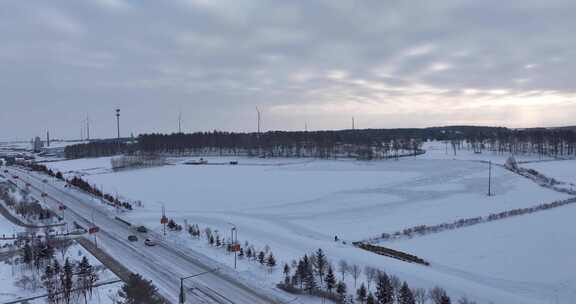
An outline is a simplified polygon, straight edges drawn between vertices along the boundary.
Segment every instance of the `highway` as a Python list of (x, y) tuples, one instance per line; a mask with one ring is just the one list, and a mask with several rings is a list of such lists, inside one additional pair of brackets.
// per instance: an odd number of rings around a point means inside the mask
[[(92, 218), (100, 230), (96, 235), (98, 246), (132, 272), (139, 273), (144, 277), (152, 281), (159, 290), (160, 294), (173, 303), (178, 303), (178, 296), (180, 289), (180, 278), (212, 270), (215, 264), (221, 270), (203, 275), (185, 281), (186, 303), (221, 303), (225, 304), (238, 303), (254, 304), (265, 303), (287, 303), (292, 297), (274, 289), (254, 286), (248, 281), (235, 276), (233, 270), (226, 266), (220, 265), (199, 254), (188, 248), (184, 248), (170, 242), (165, 241), (153, 232), (149, 232), (147, 236), (136, 232), (135, 229), (114, 219), (116, 214), (94, 198), (77, 190), (63, 187), (62, 182), (17, 168), (9, 168), (8, 178), (24, 189), (26, 181), (30, 184), (31, 194), (41, 201), (45, 200), (46, 204), (59, 215), (58, 206), (63, 203), (66, 207), (64, 214), (65, 221), (71, 226), (74, 221), (86, 228), (92, 226)], [(146, 237), (157, 240), (157, 246), (151, 247), (145, 246), (143, 241)], [(128, 242), (128, 235), (138, 235), (138, 242)], [(48, 195), (44, 198), (40, 197), (42, 192)], [(19, 179), (14, 179), (12, 175), (17, 175)], [(42, 179), (48, 180), (45, 184)], [(94, 237), (89, 238), (94, 242)]]

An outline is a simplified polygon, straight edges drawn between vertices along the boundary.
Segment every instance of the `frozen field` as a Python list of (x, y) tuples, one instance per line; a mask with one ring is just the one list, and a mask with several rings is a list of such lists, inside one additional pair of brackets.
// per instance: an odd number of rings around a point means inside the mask
[[(547, 260), (542, 258), (543, 251), (530, 250), (530, 233), (543, 238), (545, 233), (554, 234), (545, 244), (550, 248), (562, 248), (562, 240), (571, 236), (553, 233), (563, 224), (561, 219), (552, 226), (542, 226), (547, 221), (555, 221), (555, 214), (574, 209), (565, 208), (410, 240), (392, 242), (390, 246), (403, 249), (433, 262), (432, 267), (422, 267), (379, 256), (333, 241), (335, 234), (346, 241), (356, 241), (420, 224), (429, 225), (550, 202), (567, 196), (541, 187), (498, 166), (493, 167), (493, 197), (487, 197), (488, 166), (480, 160), (491, 160), (497, 164), (506, 162), (506, 155), (477, 154), (459, 150), (457, 157), (446, 154), (442, 144), (428, 144), (429, 153), (420, 157), (385, 161), (362, 162), (347, 160), (250, 159), (240, 157), (238, 166), (223, 165), (190, 166), (171, 160), (176, 165), (111, 173), (108, 158), (48, 163), (50, 167), (75, 174), (86, 174), (84, 178), (112, 193), (118, 193), (128, 199), (143, 201), (144, 206), (124, 215), (133, 222), (146, 225), (160, 231), (161, 204), (165, 204), (168, 216), (181, 223), (185, 221), (220, 230), (225, 236), (233, 224), (238, 227), (240, 240), (261, 246), (269, 245), (282, 263), (320, 247), (326, 250), (334, 263), (343, 258), (352, 263), (383, 268), (416, 286), (429, 287), (439, 284), (455, 296), (466, 295), (486, 303), (549, 303), (551, 294), (546, 287), (571, 278), (552, 270), (562, 268), (562, 262), (574, 254), (569, 251), (553, 260), (557, 264), (539, 278), (532, 280), (526, 278), (526, 268), (520, 267), (531, 260), (539, 260), (543, 268)], [(230, 265), (230, 256), (216, 254), (203, 242), (190, 240), (183, 234), (169, 237), (186, 246), (190, 246)], [(279, 273), (269, 277), (248, 263), (240, 263), (240, 271), (263, 281), (280, 279)], [(209, 162), (228, 162), (229, 158), (208, 158)], [(524, 225), (533, 227), (522, 233)]]

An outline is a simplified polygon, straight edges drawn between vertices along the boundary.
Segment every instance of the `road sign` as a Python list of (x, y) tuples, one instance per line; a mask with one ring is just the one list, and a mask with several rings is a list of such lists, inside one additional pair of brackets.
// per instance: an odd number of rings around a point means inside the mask
[(99, 227), (95, 226), (94, 227), (90, 227), (88, 231), (90, 235), (91, 234), (94, 234), (98, 232), (99, 232)]
[(167, 224), (168, 222), (168, 218), (166, 216), (162, 216), (160, 223), (163, 224)]
[(231, 244), (230, 247), (230, 251), (233, 252), (239, 252), (241, 247), (240, 244), (236, 243), (237, 244)]

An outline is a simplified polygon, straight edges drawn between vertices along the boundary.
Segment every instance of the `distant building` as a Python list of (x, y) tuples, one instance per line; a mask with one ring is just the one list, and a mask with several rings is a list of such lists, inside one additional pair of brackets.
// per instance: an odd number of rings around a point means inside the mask
[(33, 152), (37, 153), (41, 152), (44, 145), (43, 141), (41, 140), (39, 136), (37, 136), (32, 142), (32, 148)]

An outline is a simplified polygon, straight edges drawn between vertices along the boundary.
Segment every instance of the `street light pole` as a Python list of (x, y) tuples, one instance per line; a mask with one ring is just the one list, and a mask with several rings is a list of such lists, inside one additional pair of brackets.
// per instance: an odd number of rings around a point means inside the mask
[(184, 280), (199, 276), (206, 274), (215, 272), (219, 270), (219, 268), (214, 268), (214, 269), (189, 276), (180, 278), (180, 283), (179, 304), (185, 304), (185, 299), (184, 284), (183, 286)]

